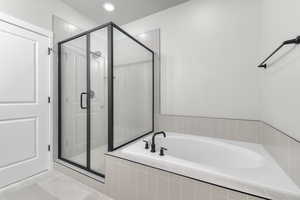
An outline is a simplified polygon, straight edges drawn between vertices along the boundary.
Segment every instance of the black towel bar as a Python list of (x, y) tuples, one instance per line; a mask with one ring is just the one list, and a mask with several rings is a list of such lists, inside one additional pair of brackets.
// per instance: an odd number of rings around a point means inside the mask
[(283, 46), (293, 44), (300, 44), (300, 36), (298, 36), (294, 39), (284, 41), (275, 51), (274, 51), (259, 65), (257, 66), (260, 68), (265, 68), (266, 70), (267, 66), (266, 61), (268, 61), (274, 54), (280, 50)]

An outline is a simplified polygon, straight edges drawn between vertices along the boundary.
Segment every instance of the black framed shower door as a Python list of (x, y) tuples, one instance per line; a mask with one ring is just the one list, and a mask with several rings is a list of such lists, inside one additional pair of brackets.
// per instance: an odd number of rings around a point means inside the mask
[[(97, 27), (62, 41), (58, 43), (58, 158), (63, 161), (97, 175), (105, 178), (105, 173), (99, 173), (91, 168), (91, 100), (92, 96), (91, 83), (91, 34), (99, 30), (107, 29), (107, 134), (107, 152), (113, 151), (122, 147), (153, 132), (154, 130), (154, 52), (149, 48), (112, 22), (110, 22)], [(151, 130), (141, 134), (140, 135), (121, 144), (115, 145), (114, 138), (115, 140), (114, 133), (114, 29), (120, 32), (150, 53), (151, 53), (152, 69), (151, 77), (152, 75), (152, 115)], [(85, 82), (86, 90), (81, 92), (79, 96), (80, 101), (79, 105), (81, 110), (84, 110), (84, 115), (86, 115), (86, 129), (84, 133), (86, 135), (85, 142), (86, 142), (85, 146), (86, 150), (85, 155), (86, 165), (75, 162), (63, 156), (62, 149), (64, 145), (62, 141), (64, 132), (62, 128), (63, 120), (62, 116), (63, 102), (62, 96), (63, 96), (62, 84), (63, 78), (62, 76), (63, 56), (62, 48), (64, 44), (81, 38), (85, 38), (85, 51), (86, 59), (85, 63), (86, 67), (86, 84)], [(84, 100), (87, 105), (83, 105)]]

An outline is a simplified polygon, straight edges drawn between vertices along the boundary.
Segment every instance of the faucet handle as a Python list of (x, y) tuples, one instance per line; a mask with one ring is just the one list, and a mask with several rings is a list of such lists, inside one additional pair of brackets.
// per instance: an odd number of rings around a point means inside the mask
[(160, 154), (158, 155), (163, 156), (165, 155), (164, 151), (167, 151), (167, 148), (163, 147), (161, 147), (160, 150)]
[(149, 149), (149, 141), (145, 140), (142, 141), (145, 142), (145, 149)]

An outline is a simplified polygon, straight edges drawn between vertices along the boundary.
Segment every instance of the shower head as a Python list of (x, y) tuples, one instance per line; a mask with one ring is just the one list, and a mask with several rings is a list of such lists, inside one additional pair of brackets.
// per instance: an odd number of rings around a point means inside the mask
[(94, 59), (96, 59), (102, 56), (102, 52), (100, 51), (94, 51), (96, 52), (91, 52), (92, 55)]

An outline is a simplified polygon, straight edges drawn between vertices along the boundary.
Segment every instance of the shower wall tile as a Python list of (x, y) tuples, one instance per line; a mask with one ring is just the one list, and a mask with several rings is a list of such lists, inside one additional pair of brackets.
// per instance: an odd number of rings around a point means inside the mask
[(300, 188), (300, 156), (299, 158), (300, 152), (300, 143), (289, 137), (279, 130), (276, 129), (265, 123), (261, 122), (261, 130), (260, 128), (261, 133), (259, 138), (259, 142), (264, 145), (265, 149), (270, 153), (280, 166), (293, 180)]
[(107, 193), (116, 200), (194, 200), (264, 200), (261, 198), (255, 197), (245, 194), (198, 181), (174, 174), (142, 165), (110, 156), (106, 156), (106, 169), (107, 167), (106, 181)]
[(156, 115), (157, 123), (156, 130), (161, 130), (177, 132), (188, 134), (198, 135), (202, 136), (215, 137), (225, 139), (235, 140), (247, 142), (258, 143), (259, 136), (260, 132), (260, 123), (261, 122), (257, 121), (226, 119), (209, 118), (199, 117), (176, 116), (164, 115)]

